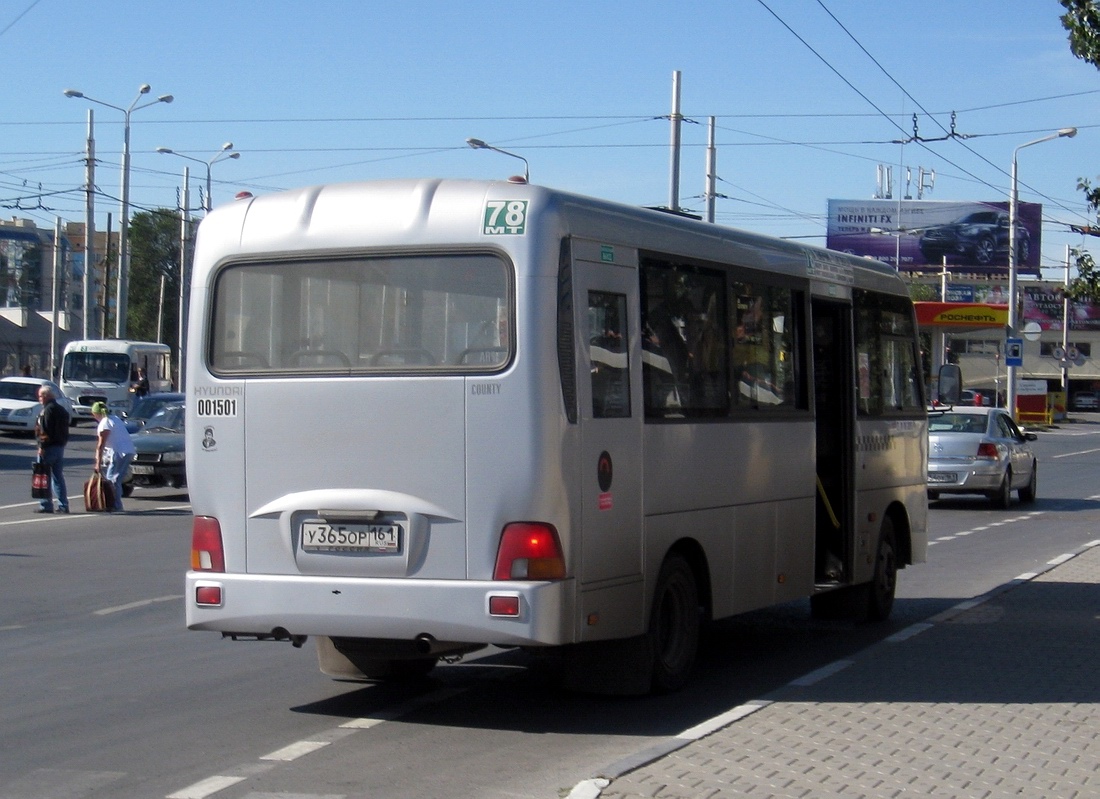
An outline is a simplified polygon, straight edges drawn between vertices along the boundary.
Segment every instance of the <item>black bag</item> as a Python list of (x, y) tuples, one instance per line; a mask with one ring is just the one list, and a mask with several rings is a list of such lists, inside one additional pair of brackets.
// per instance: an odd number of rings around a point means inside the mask
[(51, 499), (52, 496), (50, 482), (50, 471), (47, 465), (39, 461), (32, 462), (32, 498), (39, 499)]

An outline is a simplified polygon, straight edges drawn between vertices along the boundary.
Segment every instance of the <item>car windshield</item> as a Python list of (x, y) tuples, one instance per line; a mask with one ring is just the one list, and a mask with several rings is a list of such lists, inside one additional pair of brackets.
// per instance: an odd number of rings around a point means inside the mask
[(155, 412), (140, 433), (165, 432), (184, 432), (184, 405), (168, 405)]
[(12, 381), (0, 381), (0, 398), (37, 402), (38, 400), (37, 393), (41, 386), (38, 384), (27, 383)]
[(948, 432), (985, 434), (987, 427), (988, 417), (984, 415), (970, 414), (948, 413), (929, 419), (929, 433)]
[(131, 412), (127, 414), (127, 419), (141, 420), (145, 420), (149, 419), (159, 410), (173, 400), (154, 396), (146, 396), (136, 402)]

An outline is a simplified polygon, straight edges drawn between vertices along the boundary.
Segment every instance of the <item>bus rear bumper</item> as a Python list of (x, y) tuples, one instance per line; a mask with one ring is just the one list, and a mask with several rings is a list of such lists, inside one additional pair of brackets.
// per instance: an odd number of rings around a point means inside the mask
[[(305, 636), (326, 636), (336, 638), (364, 638), (414, 641), (425, 636), (441, 641), (510, 646), (567, 644), (571, 623), (571, 580), (548, 582), (517, 582), (405, 579), (364, 579), (188, 572), (186, 579), (186, 622), (189, 629), (218, 631), (239, 636), (290, 639)], [(490, 614), (490, 600), (495, 597), (514, 598), (519, 602), (502, 602), (516, 609), (516, 615)], [(213, 597), (221, 598), (218, 605), (209, 604)]]

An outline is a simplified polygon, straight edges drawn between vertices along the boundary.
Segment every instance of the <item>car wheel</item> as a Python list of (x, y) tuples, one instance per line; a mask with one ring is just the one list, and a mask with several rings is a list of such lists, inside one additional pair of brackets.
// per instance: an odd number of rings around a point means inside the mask
[(975, 262), (981, 265), (987, 265), (993, 262), (996, 248), (995, 242), (992, 238), (986, 237), (978, 241), (975, 251)]
[(1011, 505), (1011, 476), (1010, 472), (1006, 470), (999, 488), (990, 495), (990, 499), (995, 508), (1007, 510)]
[(651, 643), (653, 660), (652, 686), (655, 691), (662, 693), (678, 690), (686, 681), (696, 658), (701, 625), (696, 581), (691, 567), (683, 557), (672, 555), (662, 565), (654, 595), (648, 634)]
[(1022, 239), (1018, 241), (1017, 250), (1017, 259), (1020, 264), (1026, 264), (1027, 261), (1030, 255), (1030, 247), (1028, 239)]
[(1028, 503), (1032, 503), (1036, 500), (1037, 492), (1037, 463), (1033, 463), (1028, 484), (1019, 490), (1018, 494), (1021, 502)]

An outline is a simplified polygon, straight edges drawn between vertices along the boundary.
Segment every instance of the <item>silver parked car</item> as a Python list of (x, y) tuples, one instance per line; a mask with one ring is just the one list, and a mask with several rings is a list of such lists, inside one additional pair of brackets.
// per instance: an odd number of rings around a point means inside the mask
[(1029, 444), (1038, 437), (1033, 433), (1022, 432), (1005, 410), (998, 408), (954, 406), (949, 412), (929, 414), (929, 455), (927, 488), (929, 499), (936, 499), (943, 494), (985, 494), (998, 508), (1008, 508), (1011, 503), (1011, 492), (1018, 491), (1021, 502), (1032, 502), (1036, 499), (1037, 481), (1037, 460)]

